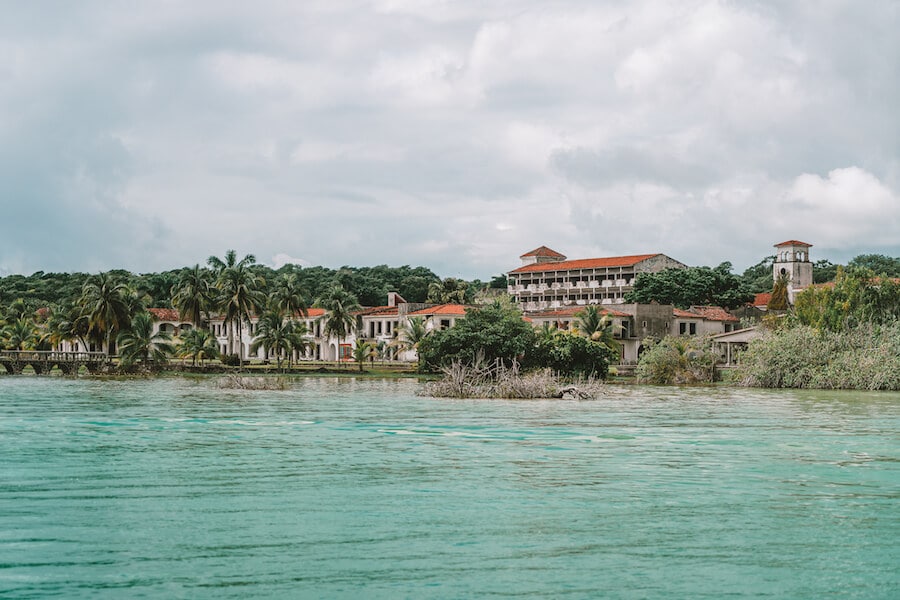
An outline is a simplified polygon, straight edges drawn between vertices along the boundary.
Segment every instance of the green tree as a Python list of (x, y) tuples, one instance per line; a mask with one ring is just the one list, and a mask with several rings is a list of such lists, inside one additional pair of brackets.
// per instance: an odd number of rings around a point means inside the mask
[(591, 339), (592, 341), (601, 343), (618, 354), (620, 350), (620, 345), (614, 336), (616, 326), (609, 314), (594, 305), (590, 305), (575, 315), (576, 319), (576, 328), (579, 333)]
[(175, 292), (171, 302), (179, 312), (182, 318), (191, 321), (196, 329), (202, 328), (205, 318), (209, 316), (209, 311), (213, 301), (213, 289), (210, 279), (210, 272), (197, 264), (193, 267), (182, 269), (174, 288)]
[(807, 288), (797, 296), (792, 317), (797, 323), (818, 329), (838, 332), (849, 330), (866, 323), (881, 325), (900, 320), (900, 283), (890, 278), (876, 277), (871, 271), (862, 269), (839, 269), (833, 286), (820, 288), (816, 287)]
[(237, 330), (238, 353), (239, 365), (243, 367), (243, 342), (242, 323), (249, 323), (252, 315), (264, 306), (265, 300), (262, 290), (265, 284), (264, 279), (249, 268), (257, 261), (250, 253), (238, 262), (234, 250), (229, 250), (223, 261), (212, 255), (207, 262), (217, 273), (215, 287), (217, 291), (215, 304), (223, 314), (228, 327), (229, 350), (233, 353), (234, 330)]
[(0, 340), (5, 348), (11, 350), (19, 350), (32, 349), (37, 339), (37, 330), (33, 321), (26, 318), (18, 318), (11, 321), (0, 330)]
[(112, 345), (113, 335), (128, 328), (131, 321), (132, 311), (136, 308), (134, 294), (127, 285), (114, 276), (108, 273), (101, 273), (89, 279), (84, 285), (79, 302), (82, 308), (82, 314), (88, 317), (89, 325), (99, 333), (105, 336), (107, 356), (112, 356)]
[(764, 258), (759, 262), (745, 270), (741, 276), (741, 279), (747, 290), (753, 293), (763, 293), (771, 290), (773, 278), (773, 264), (776, 257), (773, 254)]
[(173, 352), (173, 348), (169, 334), (163, 332), (153, 333), (154, 328), (152, 316), (146, 312), (136, 314), (131, 321), (130, 328), (121, 332), (118, 336), (117, 343), (123, 367), (139, 363), (143, 365), (156, 364), (164, 364)]
[(420, 343), (431, 333), (426, 327), (424, 317), (409, 317), (406, 321), (401, 323), (399, 327), (397, 339), (394, 341), (394, 345), (401, 351), (408, 350), (418, 350)]
[(201, 367), (204, 360), (219, 358), (219, 352), (215, 338), (209, 330), (200, 328), (195, 328), (183, 333), (180, 339), (181, 343), (177, 348), (177, 355), (181, 358), (191, 358), (192, 364), (196, 366), (198, 359)]
[(352, 351), (352, 355), (358, 366), (360, 372), (362, 372), (365, 361), (370, 360), (378, 354), (374, 343), (359, 338), (355, 340), (355, 344)]
[(286, 356), (290, 359), (291, 353), (301, 345), (302, 330), (298, 330), (296, 322), (290, 319), (285, 320), (281, 311), (277, 310), (267, 310), (258, 321), (256, 336), (250, 348), (251, 353), (256, 353), (261, 346), (264, 350), (268, 359), (270, 353), (275, 355), (278, 369), (281, 369), (282, 357)]
[(435, 370), (456, 360), (471, 365), (480, 354), (489, 362), (498, 360), (509, 366), (515, 360), (522, 360), (535, 344), (535, 333), (532, 327), (522, 319), (521, 313), (508, 303), (497, 300), (480, 308), (468, 309), (465, 317), (453, 327), (442, 331), (436, 331), (419, 342), (419, 363), (422, 370)]
[(87, 350), (89, 346), (86, 339), (90, 332), (89, 318), (81, 312), (80, 308), (74, 304), (69, 304), (60, 309), (53, 312), (49, 319), (48, 326), (51, 344), (58, 347), (63, 342), (70, 342), (79, 341), (83, 350)]
[(603, 343), (584, 336), (572, 331), (565, 331), (543, 326), (537, 329), (536, 345), (530, 353), (526, 363), (531, 368), (548, 368), (563, 376), (598, 377), (603, 379), (607, 377), (609, 365), (618, 358), (618, 353)]
[(774, 282), (770, 299), (767, 305), (767, 310), (780, 311), (788, 310), (790, 306), (789, 301), (789, 293), (788, 288), (790, 280), (786, 273), (781, 273)]
[(850, 260), (847, 265), (848, 269), (857, 269), (868, 270), (878, 276), (895, 277), (900, 277), (900, 258), (895, 258), (880, 254), (861, 254)]
[(625, 302), (672, 304), (679, 308), (686, 309), (693, 305), (712, 305), (727, 308), (736, 308), (753, 300), (754, 295), (742, 279), (731, 273), (731, 263), (725, 262), (713, 269), (706, 267), (691, 267), (683, 269), (671, 268), (655, 273), (640, 273), (635, 280), (633, 289), (625, 295)]
[(272, 296), (272, 301), (277, 309), (285, 312), (292, 321), (297, 313), (305, 317), (308, 315), (308, 306), (300, 280), (296, 273), (289, 273), (279, 277), (275, 284)]
[(356, 297), (339, 284), (334, 284), (316, 303), (327, 311), (323, 330), (326, 336), (338, 338), (338, 360), (340, 360), (340, 348), (343, 341), (355, 328), (357, 321), (355, 313), (360, 308)]
[(686, 384), (704, 382), (712, 382), (714, 375), (714, 369), (717, 357), (711, 350), (709, 340), (695, 336), (685, 337), (667, 336), (658, 342), (652, 339), (643, 340), (645, 350), (641, 355), (636, 370), (636, 375), (639, 382), (659, 385), (664, 384)]
[(452, 303), (465, 304), (467, 293), (469, 286), (467, 282), (449, 276), (442, 281), (431, 283), (428, 288), (428, 293), (427, 302), (437, 304)]

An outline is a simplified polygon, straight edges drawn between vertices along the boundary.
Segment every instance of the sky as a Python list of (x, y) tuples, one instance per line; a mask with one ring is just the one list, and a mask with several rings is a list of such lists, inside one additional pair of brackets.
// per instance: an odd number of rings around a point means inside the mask
[(486, 279), (519, 266), (519, 255), (544, 244), (574, 259), (660, 252), (688, 264), (713, 266), (731, 260), (737, 273), (774, 252), (772, 245), (792, 238), (812, 244), (811, 258), (843, 262), (863, 252), (900, 256), (900, 7), (896, 0), (840, 1), (362, 0), (150, 1), (62, 1), (4, 2), (0, 31), (0, 275), (38, 271), (167, 270), (201, 262), (232, 249), (270, 265), (423, 265), (443, 276)]

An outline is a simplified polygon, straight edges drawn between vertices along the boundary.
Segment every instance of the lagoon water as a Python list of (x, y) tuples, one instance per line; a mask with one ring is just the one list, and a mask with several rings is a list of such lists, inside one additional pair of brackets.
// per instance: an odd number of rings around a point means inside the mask
[(106, 381), (0, 376), (0, 597), (19, 598), (744, 598), (899, 598), (900, 590), (900, 394), (661, 388), (610, 386), (607, 396), (595, 401), (464, 401), (416, 397), (417, 381), (299, 378), (288, 392), (217, 390), (209, 379)]

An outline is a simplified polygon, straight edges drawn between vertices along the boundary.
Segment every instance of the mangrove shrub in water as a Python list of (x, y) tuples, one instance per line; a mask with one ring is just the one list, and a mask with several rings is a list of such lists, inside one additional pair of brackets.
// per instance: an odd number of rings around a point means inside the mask
[(889, 390), (900, 390), (900, 321), (885, 325), (869, 323), (839, 332), (802, 325), (775, 330), (752, 342), (740, 358), (740, 363), (734, 374), (734, 383), (754, 387)]

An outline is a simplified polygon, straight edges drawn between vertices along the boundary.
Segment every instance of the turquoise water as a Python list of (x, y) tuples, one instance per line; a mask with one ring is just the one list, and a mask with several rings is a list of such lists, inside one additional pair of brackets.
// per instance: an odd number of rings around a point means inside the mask
[(209, 380), (94, 381), (0, 376), (0, 596), (14, 598), (729, 598), (899, 598), (900, 590), (900, 394), (883, 394), (618, 387), (596, 401), (460, 401), (416, 397), (417, 382), (303, 378), (289, 392), (218, 391)]

